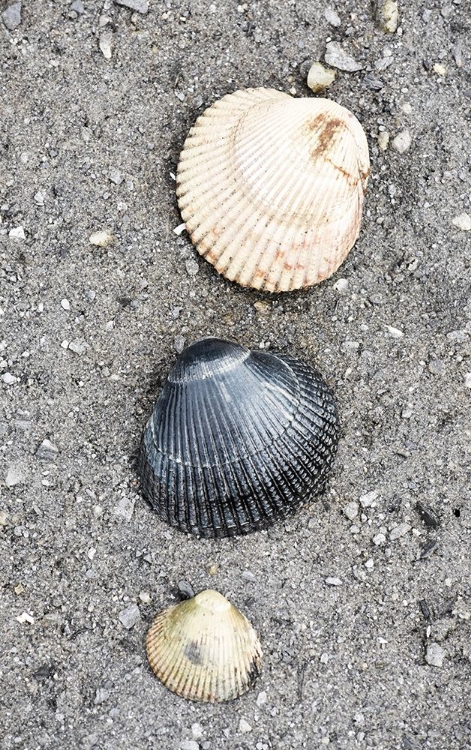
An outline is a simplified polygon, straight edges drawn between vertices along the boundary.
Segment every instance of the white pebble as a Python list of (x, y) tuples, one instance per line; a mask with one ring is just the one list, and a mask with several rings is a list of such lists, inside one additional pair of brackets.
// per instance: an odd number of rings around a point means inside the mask
[(359, 507), (357, 502), (351, 502), (347, 504), (343, 510), (344, 515), (350, 520), (353, 520), (358, 514)]
[(37, 205), (42, 207), (44, 204), (44, 196), (42, 192), (38, 191), (34, 196), (34, 199)]
[(373, 543), (377, 546), (379, 546), (385, 543), (386, 539), (385, 535), (383, 533), (379, 533), (373, 537)]
[(324, 17), (331, 26), (338, 27), (341, 25), (341, 20), (337, 13), (333, 9), (328, 7), (324, 12)]
[(341, 278), (334, 283), (333, 288), (340, 294), (344, 294), (347, 292), (349, 283), (347, 279)]
[(26, 612), (23, 612), (23, 613), (15, 618), (18, 622), (22, 624), (26, 623), (33, 624), (34, 622), (34, 618)]
[(370, 570), (374, 567), (374, 563), (373, 559), (369, 558), (365, 563), (365, 567), (369, 570)]
[(134, 604), (129, 607), (121, 611), (118, 616), (121, 623), (126, 629), (131, 629), (136, 623), (140, 621), (140, 612), (138, 606)]
[(199, 750), (199, 745), (196, 741), (192, 740), (186, 740), (182, 742), (181, 742), (179, 746), (179, 750)]
[(103, 231), (98, 231), (91, 234), (89, 238), (89, 243), (96, 246), (102, 247), (106, 247), (113, 242), (113, 237), (110, 232), (105, 230)]
[(465, 375), (465, 387), (470, 388), (471, 388), (471, 372)]
[(341, 579), (334, 577), (328, 577), (325, 579), (325, 583), (330, 586), (340, 586), (343, 584), (342, 583)]
[(173, 232), (178, 236), (180, 236), (186, 228), (186, 224), (184, 223), (181, 224), (174, 228)]
[(9, 467), (5, 480), (5, 484), (10, 488), (16, 486), (24, 481), (24, 477), (22, 472), (17, 468), (13, 467)]
[(336, 76), (336, 72), (324, 67), (320, 62), (314, 62), (311, 67), (308, 74), (307, 83), (308, 87), (315, 93), (322, 91), (329, 87), (334, 81)]
[(402, 523), (393, 528), (390, 532), (389, 536), (391, 541), (393, 541), (405, 535), (409, 532), (411, 528), (410, 524)]
[(2, 378), (3, 382), (7, 385), (12, 385), (17, 382), (18, 378), (15, 376), (8, 372), (4, 374), (3, 374)]
[(372, 505), (374, 501), (378, 498), (378, 492), (376, 491), (371, 491), (359, 497), (359, 501), (362, 507), (368, 507)]
[(440, 647), (437, 643), (431, 642), (427, 647), (425, 659), (428, 664), (439, 668), (442, 667), (443, 663), (446, 653), (444, 649)]
[(198, 723), (194, 723), (191, 728), (192, 734), (192, 736), (194, 740), (200, 740), (203, 736), (203, 727)]
[(61, 301), (61, 305), (63, 309), (67, 311), (70, 310), (70, 304), (68, 300), (66, 299), (62, 299)]
[(401, 330), (389, 325), (385, 325), (388, 331), (392, 337), (397, 339), (402, 338), (404, 334)]
[(69, 341), (67, 340), (63, 340), (61, 343), (61, 347), (64, 349), (68, 349), (69, 343)]
[(399, 133), (392, 141), (392, 146), (398, 153), (402, 154), (406, 152), (410, 148), (412, 141), (411, 135), (408, 130), (404, 130)]
[(245, 719), (241, 718), (239, 724), (239, 731), (242, 733), (248, 733), (252, 731), (252, 727)]
[(363, 65), (359, 63), (344, 50), (339, 43), (340, 42), (332, 41), (326, 44), (326, 51), (324, 57), (327, 64), (344, 71), (353, 72), (363, 69)]
[(264, 706), (267, 702), (267, 694), (265, 691), (261, 691), (258, 695), (256, 700), (257, 706), (261, 707)]
[(139, 598), (142, 603), (147, 604), (151, 602), (151, 598), (149, 593), (147, 592), (140, 592), (139, 594)]
[(385, 131), (381, 131), (378, 136), (378, 144), (379, 148), (383, 151), (387, 150), (389, 144), (390, 136), (389, 132)]
[(9, 232), (9, 236), (10, 238), (19, 239), (25, 239), (25, 234), (24, 230), (22, 226), (19, 226), (19, 227), (11, 229)]
[(398, 3), (393, 0), (380, 0), (377, 7), (377, 18), (380, 28), (386, 33), (392, 33), (396, 32), (398, 24)]
[(96, 554), (96, 549), (92, 547), (88, 550), (87, 555), (92, 562)]
[(471, 231), (471, 216), (465, 213), (462, 213), (452, 219), (452, 224), (459, 229), (463, 231)]
[(100, 49), (104, 56), (106, 60), (111, 60), (112, 54), (112, 44), (113, 34), (110, 32), (105, 32), (101, 34), (99, 41), (99, 45)]
[(442, 77), (446, 75), (447, 71), (447, 69), (444, 65), (439, 63), (434, 63), (433, 68), (434, 72), (438, 75)]

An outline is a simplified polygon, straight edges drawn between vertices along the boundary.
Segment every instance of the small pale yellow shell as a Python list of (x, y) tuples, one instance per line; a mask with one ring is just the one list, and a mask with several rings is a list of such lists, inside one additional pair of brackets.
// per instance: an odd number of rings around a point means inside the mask
[(237, 91), (222, 98), (204, 112), (190, 131), (180, 157), (177, 176), (177, 196), (182, 217), (197, 249), (220, 273), (242, 285), (273, 292), (287, 291), (315, 284), (333, 274), (355, 242), (359, 232), (365, 187), (370, 169), (367, 142), (362, 126), (350, 111), (330, 100), (319, 98), (294, 98), (276, 90), (260, 88)]
[(189, 700), (217, 702), (234, 699), (248, 690), (259, 673), (262, 653), (257, 635), (249, 622), (225, 597), (213, 590), (206, 590), (194, 597), (159, 613), (155, 619), (147, 635), (146, 646), (150, 666), (156, 675), (169, 690)]

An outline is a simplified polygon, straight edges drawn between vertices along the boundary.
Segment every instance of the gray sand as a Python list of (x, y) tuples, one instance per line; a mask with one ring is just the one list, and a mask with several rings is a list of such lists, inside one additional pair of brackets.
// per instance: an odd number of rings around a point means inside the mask
[[(148, 13), (134, 13), (107, 0), (83, 0), (84, 13), (72, 12), (66, 0), (24, 0), (20, 25), (9, 31), (1, 21), (1, 136), (0, 421), (1, 669), (0, 718), (2, 748), (249, 750), (347, 749), (462, 750), (471, 747), (470, 688), (470, 390), (465, 377), (471, 370), (470, 233), (453, 226), (453, 217), (470, 212), (470, 53), (465, 44), (471, 30), (467, 0), (401, 3), (399, 32), (387, 36), (374, 22), (369, 1), (336, 3), (341, 26), (329, 26), (320, 0), (165, 3), (150, 0)], [(176, 204), (173, 176), (185, 135), (197, 116), (215, 99), (240, 87), (267, 86), (310, 97), (305, 81), (310, 62), (321, 59), (330, 38), (364, 66), (358, 73), (339, 72), (327, 95), (350, 108), (364, 125), (370, 146), (372, 171), (360, 239), (333, 278), (304, 292), (272, 297), (225, 282), (195, 251), (185, 233), (179, 238), (172, 231), (181, 221)], [(164, 526), (141, 497), (132, 463), (141, 432), (178, 348), (207, 335), (233, 339), (245, 345), (288, 351), (318, 366), (335, 392), (342, 424), (339, 454), (327, 493), (288, 521), (262, 533), (235, 540), (201, 541)], [(155, 611), (177, 601), (176, 587), (183, 578), (197, 590), (212, 586), (228, 596), (252, 620), (264, 643), (263, 673), (253, 691), (225, 706), (189, 703), (168, 692), (149, 671), (143, 641)], [(117, 239), (107, 249), (89, 245), (88, 235), (107, 228)], [(136, 603), (140, 618), (127, 630), (118, 615)], [(407, 129), (411, 144), (403, 154), (392, 148), (393, 138)], [(390, 132), (389, 149), (378, 149), (379, 130)], [(438, 518), (420, 518), (417, 501)], [(357, 512), (351, 504), (373, 491)], [(334, 288), (340, 278), (349, 281), (346, 290)], [(25, 239), (8, 235), (22, 226)], [(341, 585), (326, 585), (326, 578), (340, 578)]]

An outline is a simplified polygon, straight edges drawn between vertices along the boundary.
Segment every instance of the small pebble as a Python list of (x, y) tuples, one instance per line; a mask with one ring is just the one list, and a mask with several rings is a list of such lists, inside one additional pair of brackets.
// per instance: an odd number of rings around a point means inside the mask
[(75, 0), (70, 4), (70, 9), (74, 11), (79, 15), (83, 14), (85, 9), (82, 0)]
[(21, 583), (16, 586), (15, 585), (14, 591), (17, 596), (21, 595), (25, 590), (24, 586)]
[(141, 602), (145, 604), (149, 604), (151, 601), (151, 597), (149, 593), (147, 592), (140, 592), (139, 594), (139, 598)]
[(186, 740), (182, 742), (181, 742), (179, 746), (179, 750), (199, 750), (199, 745), (196, 741), (192, 740)]
[(175, 337), (174, 342), (174, 348), (177, 353), (181, 353), (185, 347), (185, 339), (183, 336), (179, 335)]
[(390, 531), (389, 536), (390, 540), (393, 541), (405, 535), (409, 532), (411, 528), (410, 524), (402, 523), (395, 527)]
[(135, 497), (130, 497), (124, 496), (116, 504), (113, 509), (113, 514), (129, 522), (131, 519), (133, 514), (135, 502)]
[(44, 206), (44, 196), (42, 192), (38, 191), (34, 196), (35, 203), (39, 206)]
[(256, 700), (257, 706), (261, 707), (264, 706), (267, 702), (267, 694), (265, 691), (261, 691), (258, 695)]
[(62, 299), (61, 301), (61, 305), (63, 309), (67, 311), (70, 310), (70, 304), (68, 300), (66, 299)]
[(5, 526), (7, 525), (7, 515), (4, 511), (0, 512), (0, 526), (4, 527)]
[(443, 666), (443, 662), (446, 654), (445, 650), (436, 643), (432, 642), (427, 647), (426, 652), (425, 659), (428, 664), (439, 668)]
[(248, 733), (252, 731), (252, 727), (245, 719), (241, 718), (239, 724), (239, 731), (242, 733)]
[(185, 267), (187, 272), (190, 276), (195, 276), (198, 272), (199, 271), (199, 267), (198, 263), (195, 259), (191, 258), (192, 259), (188, 259), (185, 263)]
[(358, 515), (359, 507), (358, 503), (354, 502), (351, 502), (347, 504), (343, 510), (344, 515), (350, 520), (353, 521), (356, 517)]
[(398, 24), (398, 3), (393, 0), (378, 0), (377, 4), (376, 15), (377, 21), (381, 29), (386, 33), (392, 34), (396, 32)]
[(465, 387), (470, 388), (471, 388), (471, 372), (465, 374)]
[(34, 618), (26, 612), (23, 612), (23, 613), (15, 618), (19, 623), (23, 624), (25, 623), (34, 624)]
[(262, 313), (266, 313), (270, 310), (270, 306), (267, 302), (263, 301), (256, 301), (253, 306), (258, 312)]
[(103, 231), (98, 231), (91, 234), (89, 238), (89, 243), (96, 246), (102, 247), (106, 247), (112, 243), (114, 239), (110, 232), (105, 230)]
[(252, 582), (256, 581), (256, 577), (251, 571), (247, 570), (244, 570), (241, 576), (244, 581), (248, 582)]
[(25, 234), (24, 229), (22, 226), (18, 226), (20, 227), (12, 228), (9, 232), (9, 236), (10, 238), (19, 239), (25, 239)]
[(392, 148), (396, 151), (401, 154), (405, 153), (410, 147), (412, 142), (411, 136), (408, 130), (403, 130), (393, 139), (392, 144)]
[(338, 42), (332, 41), (327, 43), (324, 58), (326, 63), (340, 70), (348, 72), (354, 72), (362, 69), (363, 65), (359, 63), (352, 57), (346, 53)]
[(18, 381), (17, 377), (8, 372), (2, 375), (2, 381), (7, 385), (12, 385)]
[(452, 219), (452, 224), (459, 229), (463, 231), (471, 231), (471, 216), (465, 213), (462, 213)]
[(220, 566), (216, 563), (211, 563), (207, 566), (206, 570), (207, 574), (211, 576), (215, 576), (218, 572)]
[(340, 278), (334, 283), (333, 288), (341, 295), (343, 295), (347, 292), (349, 284), (348, 280), (343, 278)]
[(181, 596), (185, 599), (190, 599), (196, 595), (192, 586), (189, 582), (181, 579), (178, 583), (178, 590)]
[(322, 91), (330, 86), (333, 82), (336, 76), (336, 71), (324, 67), (319, 61), (312, 64), (308, 74), (307, 81), (308, 87), (315, 93)]
[(404, 334), (401, 330), (389, 325), (385, 325), (388, 331), (392, 337), (397, 339), (402, 338)]
[(447, 68), (443, 65), (439, 63), (435, 63), (433, 66), (433, 71), (438, 75), (442, 77), (446, 75), (447, 71)]
[(173, 231), (177, 236), (181, 236), (181, 234), (185, 231), (186, 227), (186, 225), (184, 222), (173, 229)]
[(194, 740), (198, 740), (202, 739), (204, 731), (202, 725), (198, 723), (194, 723), (191, 728), (192, 734), (192, 736)]
[(374, 501), (378, 498), (378, 492), (376, 491), (371, 491), (359, 497), (359, 501), (362, 507), (367, 507), (371, 506)]
[(79, 356), (85, 353), (87, 348), (87, 344), (81, 339), (75, 339), (68, 343), (68, 349)]
[(19, 1), (11, 4), (3, 11), (2, 15), (2, 19), (5, 26), (8, 30), (12, 31), (16, 29), (21, 23), (21, 9), (22, 3)]
[(17, 485), (22, 483), (24, 480), (24, 476), (20, 469), (13, 467), (9, 467), (5, 480), (5, 483), (7, 487), (11, 488)]
[(382, 151), (386, 151), (388, 147), (390, 138), (390, 136), (389, 132), (385, 131), (381, 131), (378, 136), (378, 146)]
[(148, 0), (114, 0), (115, 4), (125, 7), (143, 14), (146, 14), (148, 11)]
[(99, 47), (104, 56), (106, 60), (111, 60), (112, 56), (112, 44), (113, 36), (112, 32), (107, 31), (102, 33), (99, 39)]
[(118, 616), (119, 620), (123, 626), (127, 629), (131, 629), (134, 625), (140, 621), (140, 612), (138, 607), (135, 603), (129, 607), (121, 611)]
[(116, 169), (114, 169), (110, 171), (109, 176), (109, 180), (114, 183), (114, 184), (119, 186), (123, 180), (120, 170)]
[(343, 584), (342, 583), (341, 579), (334, 577), (327, 577), (325, 580), (326, 585), (331, 586), (340, 586)]
[(110, 694), (109, 691), (103, 688), (100, 688), (96, 690), (94, 702), (95, 705), (99, 705), (103, 703), (108, 699)]
[(55, 459), (59, 452), (58, 447), (49, 440), (45, 438), (38, 448), (35, 455), (39, 460), (50, 461)]
[(335, 27), (339, 27), (341, 24), (341, 19), (333, 8), (327, 7), (324, 12), (324, 17), (331, 26)]
[(383, 533), (379, 533), (373, 537), (373, 542), (376, 546), (380, 546), (386, 542), (386, 537)]
[(373, 559), (369, 558), (365, 563), (365, 567), (369, 570), (370, 570), (374, 567), (374, 563)]

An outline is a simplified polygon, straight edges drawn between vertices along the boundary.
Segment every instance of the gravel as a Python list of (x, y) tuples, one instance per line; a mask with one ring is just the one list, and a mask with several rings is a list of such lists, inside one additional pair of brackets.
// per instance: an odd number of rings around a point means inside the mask
[(2, 14), (2, 19), (5, 26), (8, 30), (13, 31), (19, 27), (21, 23), (22, 17), (21, 19), (22, 3), (20, 2), (14, 2), (5, 9)]
[(326, 51), (324, 57), (326, 63), (331, 66), (343, 71), (351, 72), (360, 71), (364, 66), (358, 62), (344, 50), (338, 42), (331, 41), (326, 44)]
[[(2, 654), (0, 708), (3, 748), (177, 750), (183, 741), (197, 742), (200, 750), (306, 750), (312, 748), (396, 748), (464, 750), (471, 743), (465, 707), (470, 703), (469, 611), (469, 424), (471, 320), (468, 231), (452, 224), (459, 215), (471, 216), (469, 147), (469, 20), (466, 2), (399, 3), (400, 25), (393, 35), (379, 29), (370, 3), (292, 2), (216, 3), (149, 3), (146, 15), (106, 0), (84, 0), (81, 14), (68, 2), (23, 2), (22, 23), (12, 32), (0, 20), (2, 52), (0, 186), (0, 550)], [(311, 61), (322, 60), (327, 40), (334, 41), (364, 69), (360, 73), (339, 71), (326, 94), (351, 110), (364, 126), (372, 159), (360, 238), (336, 274), (313, 289), (277, 296), (241, 288), (222, 278), (193, 248), (189, 234), (172, 232), (181, 222), (174, 191), (178, 155), (195, 118), (218, 97), (242, 87), (265, 86), (313, 97), (305, 82)], [(335, 395), (342, 427), (337, 459), (325, 493), (293, 516), (263, 532), (234, 540), (198, 540), (166, 526), (139, 493), (134, 463), (142, 431), (177, 354), (173, 342), (181, 335), (187, 344), (209, 334), (296, 355), (320, 369)], [(253, 689), (236, 701), (219, 705), (190, 703), (164, 689), (146, 663), (145, 635), (157, 611), (176, 603), (179, 580), (224, 592), (253, 623), (263, 646), (262, 672)], [(120, 622), (119, 613), (138, 602), (141, 617), (129, 631)], [(440, 668), (428, 664), (424, 654), (432, 641), (447, 652)], [(416, 512), (417, 501), (434, 510), (441, 526), (428, 527)], [(113, 32), (113, 58), (107, 62), (98, 46), (103, 31)], [(402, 155), (392, 149), (392, 139), (406, 129), (414, 140)], [(10, 467), (20, 467), (26, 481), (9, 488), (4, 482)], [(60, 449), (41, 461), (35, 453), (45, 438)], [(82, 355), (60, 346), (62, 341), (87, 343)], [(390, 542), (390, 532), (403, 523), (412, 527), (404, 536)], [(323, 15), (329, 5), (342, 22), (333, 27)], [(374, 490), (378, 495), (370, 506), (360, 506), (359, 497)], [(380, 90), (364, 83), (370, 73), (384, 84)], [(253, 727), (248, 735), (238, 732), (241, 716)], [(352, 520), (343, 513), (350, 501), (359, 507)], [(343, 586), (327, 588), (326, 576), (342, 579)], [(205, 728), (202, 739), (192, 737), (195, 722)], [(381, 150), (379, 135), (390, 133), (388, 148)], [(431, 361), (442, 362), (441, 374), (429, 370)], [(102, 689), (110, 694), (103, 703), (94, 704)], [(432, 70), (437, 62), (447, 69), (445, 77)], [(241, 578), (245, 569), (256, 575), (251, 583)], [(426, 601), (430, 617), (426, 620), (418, 602)], [(119, 185), (109, 179), (115, 169), (122, 175)], [(387, 538), (380, 546), (372, 541), (379, 533)], [(448, 18), (439, 11), (454, 6)]]
[(396, 135), (392, 142), (392, 148), (400, 154), (404, 154), (408, 151), (410, 147), (412, 142), (412, 138), (408, 130), (403, 130)]
[(427, 645), (425, 658), (426, 662), (431, 666), (441, 668), (443, 664), (446, 654), (445, 650), (438, 644), (433, 642)]
[(134, 627), (140, 620), (140, 613), (139, 609), (137, 605), (131, 605), (131, 606), (119, 612), (119, 620), (125, 629), (126, 628), (128, 630)]

